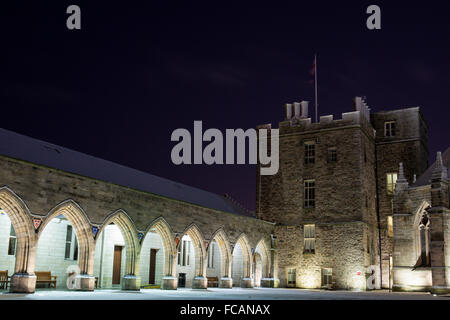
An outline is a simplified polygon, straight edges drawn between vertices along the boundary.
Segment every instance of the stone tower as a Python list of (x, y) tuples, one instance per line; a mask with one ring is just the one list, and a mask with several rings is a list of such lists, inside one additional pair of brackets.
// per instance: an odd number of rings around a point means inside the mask
[(390, 269), (392, 268), (393, 229), (393, 204), (394, 192), (390, 188), (396, 181), (399, 168), (399, 163), (403, 163), (404, 177), (411, 185), (414, 182), (415, 176), (419, 177), (428, 168), (428, 159), (429, 155), (427, 134), (428, 126), (419, 108), (419, 107), (389, 111), (383, 111), (371, 114), (371, 121), (376, 133), (375, 143), (377, 167), (376, 168), (378, 191), (377, 190), (380, 225), (382, 273), (382, 284), (384, 288), (392, 286), (392, 282)]
[(363, 98), (357, 96), (354, 100), (354, 112), (343, 113), (341, 119), (333, 119), (333, 115), (321, 116), (319, 123), (313, 123), (308, 114), (308, 102), (304, 101), (285, 105), (285, 119), (279, 123), (280, 169), (275, 176), (260, 176), (257, 170), (257, 188), (256, 213), (259, 218), (276, 223), (275, 235), (276, 263), (281, 286), (292, 286), (306, 288), (331, 287), (345, 289), (366, 289), (369, 266), (379, 271), (381, 263), (384, 287), (389, 285), (389, 258), (392, 253), (392, 248), (386, 239), (389, 234), (387, 217), (392, 216), (392, 208), (387, 189), (386, 173), (395, 179), (389, 187), (389, 193), (395, 185), (399, 162), (404, 162), (406, 178), (413, 179), (414, 174), (420, 175), (426, 167), (428, 153), (426, 135), (427, 126), (418, 108), (413, 108), (387, 112), (372, 113)]

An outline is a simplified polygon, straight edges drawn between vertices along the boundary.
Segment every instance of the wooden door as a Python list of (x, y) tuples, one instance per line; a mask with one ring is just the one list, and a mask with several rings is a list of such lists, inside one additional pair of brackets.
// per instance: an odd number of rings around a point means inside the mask
[(156, 261), (156, 257), (157, 251), (160, 249), (153, 249), (153, 247), (150, 251), (150, 258), (149, 277), (149, 284), (155, 284), (155, 277)]
[(121, 246), (115, 246), (114, 249), (113, 268), (112, 284), (120, 284), (121, 276), (121, 267), (122, 251), (123, 247)]

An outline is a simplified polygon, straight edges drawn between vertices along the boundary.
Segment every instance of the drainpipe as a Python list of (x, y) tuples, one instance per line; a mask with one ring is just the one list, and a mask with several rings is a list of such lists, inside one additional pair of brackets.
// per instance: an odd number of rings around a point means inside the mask
[(379, 242), (378, 240), (379, 248), (380, 269), (380, 290), (382, 287), (382, 254), (381, 233), (381, 221), (379, 203), (379, 194), (378, 173), (378, 166), (377, 147), (375, 143), (375, 174), (376, 180), (375, 178), (376, 190), (376, 206), (377, 218), (378, 230)]

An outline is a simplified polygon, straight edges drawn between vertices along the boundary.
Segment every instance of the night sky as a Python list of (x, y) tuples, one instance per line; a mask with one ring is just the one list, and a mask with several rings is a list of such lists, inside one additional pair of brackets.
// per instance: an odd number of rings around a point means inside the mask
[[(375, 111), (420, 106), (430, 126), (430, 162), (434, 161), (436, 151), (444, 151), (449, 145), (449, 104), (450, 44), (449, 3), (420, 2), (421, 6), (404, 1), (392, 3), (335, 1), (331, 3), (316, 1), (295, 1), (296, 5), (274, 1), (267, 5), (260, 2), (185, 1), (177, 3), (170, 1), (56, 1), (41, 1), (0, 3), (0, 85), (1, 127), (154, 174), (221, 194), (228, 193), (249, 208), (254, 210), (255, 198), (256, 167), (251, 165), (218, 166), (194, 165), (174, 166), (169, 158), (174, 143), (170, 141), (171, 132), (177, 128), (185, 128), (193, 132), (193, 120), (202, 120), (204, 128), (254, 128), (257, 124), (272, 123), (276, 128), (283, 117), (283, 103), (305, 100), (313, 102), (314, 94), (310, 72), (315, 52), (318, 56), (319, 115), (333, 114), (338, 119), (341, 113), (353, 110), (352, 100), (355, 95), (366, 95), (369, 106)], [(377, 3), (381, 8), (381, 30), (370, 31), (366, 27), (366, 7)], [(66, 7), (74, 3), (81, 7), (81, 30), (67, 30), (66, 25)]]

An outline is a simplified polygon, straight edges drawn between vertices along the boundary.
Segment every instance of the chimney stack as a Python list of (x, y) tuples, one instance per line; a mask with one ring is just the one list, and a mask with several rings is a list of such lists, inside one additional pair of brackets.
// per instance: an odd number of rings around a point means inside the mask
[(295, 118), (300, 118), (301, 114), (300, 103), (298, 102), (294, 102), (295, 116)]
[(290, 120), (292, 117), (292, 104), (287, 103), (286, 105), (285, 103), (285, 114), (286, 120)]
[(308, 105), (309, 103), (310, 102), (302, 100), (304, 101), (301, 101), (301, 118), (308, 118)]

